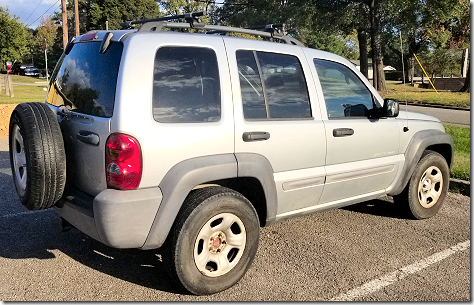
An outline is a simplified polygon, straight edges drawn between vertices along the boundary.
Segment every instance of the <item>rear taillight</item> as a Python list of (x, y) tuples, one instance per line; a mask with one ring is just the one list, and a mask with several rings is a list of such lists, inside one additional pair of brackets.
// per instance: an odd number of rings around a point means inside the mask
[(141, 179), (142, 169), (141, 149), (138, 142), (134, 137), (123, 134), (114, 133), (109, 136), (106, 143), (106, 167), (107, 185), (110, 187), (122, 190), (129, 190), (138, 188)]

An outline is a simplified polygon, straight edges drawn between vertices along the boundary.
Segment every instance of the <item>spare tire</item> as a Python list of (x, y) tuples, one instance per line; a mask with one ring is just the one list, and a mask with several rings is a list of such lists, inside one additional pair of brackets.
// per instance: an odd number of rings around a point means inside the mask
[(49, 208), (56, 204), (62, 196), (64, 190), (66, 177), (66, 159), (62, 135), (57, 118), (53, 111), (44, 103), (33, 102), (18, 104), (10, 116), (9, 133), (9, 146), (10, 160), (14, 184), (22, 203), (30, 210), (37, 210)]

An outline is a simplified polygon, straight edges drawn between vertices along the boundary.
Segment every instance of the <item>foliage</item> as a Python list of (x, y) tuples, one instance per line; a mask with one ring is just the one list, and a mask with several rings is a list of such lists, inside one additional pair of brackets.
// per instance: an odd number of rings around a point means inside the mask
[[(132, 1), (122, 0), (78, 0), (80, 25), (79, 28), (81, 35), (91, 30), (102, 30), (106, 29), (106, 21), (108, 21), (108, 29), (112, 30), (121, 29), (120, 23), (127, 21), (156, 18), (161, 16), (160, 7), (154, 0), (136, 0)], [(75, 36), (74, 31), (74, 10), (73, 1), (68, 1), (67, 10), (68, 8), (68, 31), (69, 37)], [(61, 20), (60, 14), (57, 14), (53, 19)]]
[(461, 53), (455, 51), (449, 50), (442, 48), (438, 48), (428, 52), (424, 53), (419, 56), (422, 64), (429, 77), (433, 78), (436, 76), (447, 76), (454, 75), (458, 76), (460, 72), (461, 67), (460, 63), (461, 59)]
[(58, 24), (56, 24), (51, 17), (41, 18), (40, 25), (34, 30), (30, 45), (31, 51), (31, 55), (33, 59), (34, 65), (40, 69), (42, 73), (41, 74), (45, 75), (46, 71), (45, 70), (46, 66), (43, 45), (43, 41), (46, 40), (46, 44), (48, 57), (48, 70), (52, 70), (58, 59), (60, 55), (60, 52), (57, 52), (58, 46), (54, 44), (61, 43), (61, 52), (62, 50), (62, 41), (58, 42), (56, 39), (58, 32)]
[(16, 61), (21, 61), (26, 54), (28, 54), (28, 48), (27, 31), (25, 26), (19, 22), (19, 17), (10, 16), (8, 10), (1, 7), (0, 8), (0, 61), (2, 64), (2, 69), (6, 71), (6, 62), (9, 61), (15, 62)]

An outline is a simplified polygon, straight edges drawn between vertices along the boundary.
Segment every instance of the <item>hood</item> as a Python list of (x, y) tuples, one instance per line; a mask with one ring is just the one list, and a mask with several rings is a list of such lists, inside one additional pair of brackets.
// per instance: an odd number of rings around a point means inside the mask
[(440, 120), (438, 118), (428, 115), (420, 113), (409, 111), (404, 110), (400, 110), (397, 119), (407, 120), (406, 119), (408, 114), (408, 119), (411, 120), (431, 121), (436, 122), (440, 122)]

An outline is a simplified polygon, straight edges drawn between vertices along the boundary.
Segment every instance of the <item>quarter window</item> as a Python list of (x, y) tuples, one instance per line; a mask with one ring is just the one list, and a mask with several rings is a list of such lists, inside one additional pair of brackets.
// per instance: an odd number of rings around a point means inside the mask
[(236, 55), (240, 81), (244, 114), (245, 119), (292, 119), (311, 118), (311, 113), (306, 83), (299, 60), (295, 56), (263, 52), (249, 51), (237, 51)]
[(216, 54), (213, 50), (205, 48), (177, 47), (162, 47), (157, 51), (155, 59), (153, 93), (153, 114), (156, 121), (166, 123), (215, 122), (220, 120), (221, 109), (220, 86)]
[(324, 60), (314, 59), (314, 62), (322, 88), (323, 93), (325, 100), (328, 116), (330, 118), (357, 117), (368, 117), (370, 114), (370, 110), (374, 109), (373, 97), (369, 90), (355, 74), (353, 71), (341, 64)]

